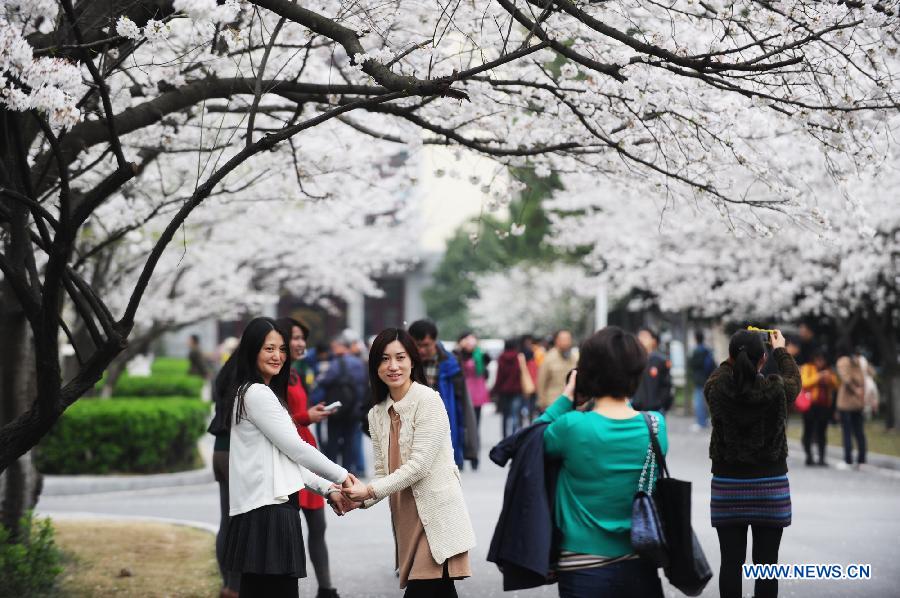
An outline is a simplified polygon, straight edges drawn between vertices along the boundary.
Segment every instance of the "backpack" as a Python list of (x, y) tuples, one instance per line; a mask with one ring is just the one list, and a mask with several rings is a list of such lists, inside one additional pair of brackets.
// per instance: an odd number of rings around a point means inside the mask
[(689, 365), (692, 378), (695, 385), (705, 383), (711, 371), (714, 367), (710, 368), (709, 364), (712, 360), (710, 351), (705, 347), (698, 347), (693, 350), (689, 361)]
[(337, 359), (338, 375), (326, 388), (325, 395), (325, 405), (340, 401), (342, 405), (328, 418), (334, 420), (345, 421), (349, 420), (357, 416), (360, 400), (359, 394), (354, 381), (347, 371), (345, 358), (341, 357)]

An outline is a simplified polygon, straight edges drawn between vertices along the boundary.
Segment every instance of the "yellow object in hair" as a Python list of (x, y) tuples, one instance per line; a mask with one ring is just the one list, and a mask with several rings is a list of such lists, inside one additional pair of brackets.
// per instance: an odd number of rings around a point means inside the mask
[(776, 330), (772, 329), (763, 329), (752, 326), (748, 326), (747, 329), (748, 331), (761, 332), (767, 333), (771, 334), (776, 332)]

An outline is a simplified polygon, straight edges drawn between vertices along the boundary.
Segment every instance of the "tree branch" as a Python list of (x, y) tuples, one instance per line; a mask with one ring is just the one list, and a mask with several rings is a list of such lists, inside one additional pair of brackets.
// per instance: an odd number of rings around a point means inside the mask
[(189, 215), (212, 191), (228, 174), (252, 156), (266, 150), (306, 129), (310, 128), (350, 111), (383, 103), (408, 96), (408, 93), (398, 91), (375, 97), (361, 100), (337, 107), (308, 120), (285, 128), (279, 132), (268, 135), (249, 146), (245, 147), (209, 177), (203, 184), (199, 185), (191, 197), (173, 218), (161, 234), (149, 255), (135, 286), (124, 314), (118, 324), (126, 331), (130, 331), (141, 300), (155, 268), (167, 245)]

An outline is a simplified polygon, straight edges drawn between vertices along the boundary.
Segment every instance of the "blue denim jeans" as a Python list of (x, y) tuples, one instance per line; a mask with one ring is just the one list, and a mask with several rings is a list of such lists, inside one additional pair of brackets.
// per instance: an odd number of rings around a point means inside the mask
[(520, 395), (511, 395), (501, 394), (499, 398), (499, 402), (502, 415), (502, 433), (504, 438), (513, 434), (521, 428), (522, 420), (522, 411), (525, 406), (524, 398)]
[(600, 598), (604, 597), (627, 598), (662, 598), (663, 594), (660, 580), (656, 568), (651, 564), (640, 559), (634, 559), (600, 567), (571, 571), (561, 571), (558, 576), (559, 598)]
[(853, 450), (852, 438), (855, 438), (858, 451), (858, 463), (866, 463), (866, 456), (867, 446), (864, 429), (863, 415), (862, 411), (852, 411), (840, 410), (839, 413), (842, 430), (844, 453), (844, 459), (847, 464), (853, 464), (852, 456)]
[(708, 426), (708, 413), (702, 386), (694, 388), (694, 399), (695, 417), (697, 425), (704, 428)]

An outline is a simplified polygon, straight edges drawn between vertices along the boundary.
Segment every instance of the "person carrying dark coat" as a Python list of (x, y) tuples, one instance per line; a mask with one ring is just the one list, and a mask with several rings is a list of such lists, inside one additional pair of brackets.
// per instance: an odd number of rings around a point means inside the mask
[[(746, 560), (747, 530), (751, 527), (753, 536), (753, 563), (758, 564), (777, 564), (783, 528), (790, 525), (792, 514), (786, 459), (788, 450), (785, 430), (788, 408), (795, 400), (801, 387), (800, 373), (795, 361), (785, 349), (785, 341), (779, 330), (768, 335), (780, 374), (764, 377), (759, 374), (767, 358), (764, 337), (758, 332), (742, 330), (732, 336), (729, 347), (729, 359), (721, 364), (708, 379), (704, 389), (712, 424), (709, 453), (712, 462), (711, 519), (719, 537), (721, 557), (719, 588), (721, 598), (737, 598), (741, 596), (741, 567)], [(755, 583), (755, 598), (777, 597), (777, 579), (758, 579)]]
[(553, 565), (556, 559), (557, 541), (553, 520), (554, 500), (559, 467), (559, 461), (545, 458), (543, 440), (546, 423), (537, 423), (505, 438), (490, 451), (490, 459), (502, 468), (512, 459), (504, 492), (503, 506), (490, 545), (487, 560), (495, 563), (502, 572), (504, 592), (535, 587), (554, 582)]

